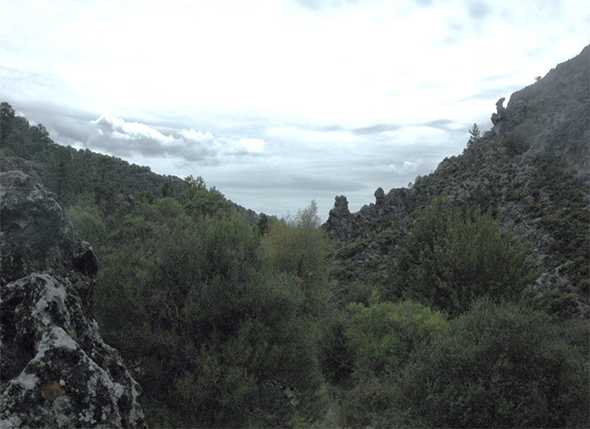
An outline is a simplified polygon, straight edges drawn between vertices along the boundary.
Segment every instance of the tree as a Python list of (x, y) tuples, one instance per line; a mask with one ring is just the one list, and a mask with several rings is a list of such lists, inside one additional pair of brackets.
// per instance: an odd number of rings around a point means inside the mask
[(575, 332), (568, 326), (554, 324), (548, 315), (516, 304), (500, 305), (486, 299), (477, 302), (469, 312), (451, 322), (449, 336), (441, 336), (418, 352), (396, 384), (395, 414), (407, 417), (406, 426), (417, 427), (452, 427), (456, 428), (491, 427), (507, 428), (520, 427), (589, 427), (590, 380), (588, 376), (588, 330)]
[(391, 286), (385, 291), (391, 299), (401, 295), (446, 312), (453, 317), (467, 310), (474, 300), (485, 295), (497, 300), (515, 300), (519, 298), (523, 289), (535, 280), (537, 274), (528, 257), (530, 249), (526, 244), (513, 238), (510, 232), (502, 231), (497, 221), (489, 215), (476, 210), (451, 206), (443, 199), (436, 199), (432, 205), (421, 210), (416, 217), (400, 247), (400, 255), (395, 267)]
[(299, 228), (310, 229), (317, 229), (321, 224), (321, 220), (318, 214), (318, 210), (317, 203), (313, 199), (309, 206), (303, 209), (298, 211), (294, 222), (295, 226)]
[(306, 298), (305, 306), (307, 313), (319, 316), (324, 313), (328, 291), (328, 267), (330, 251), (330, 244), (324, 231), (318, 228), (317, 207), (313, 201), (309, 207), (300, 211), (293, 222), (289, 224), (281, 221), (271, 221), (269, 230), (262, 240), (262, 246), (273, 267), (281, 272), (296, 276), (297, 281), (304, 293)]
[(429, 308), (411, 301), (403, 301), (398, 303), (384, 302), (367, 306), (360, 304), (350, 304), (347, 309), (349, 315), (345, 330), (348, 347), (354, 355), (354, 368), (355, 376), (360, 380), (372, 377), (386, 377), (394, 374), (407, 363), (410, 356), (419, 345), (445, 333), (448, 329), (446, 319), (439, 313), (433, 311)]
[[(342, 389), (342, 416), (345, 427), (392, 427), (391, 416), (395, 391), (394, 387), (400, 372), (411, 360), (417, 349), (447, 333), (448, 325), (444, 317), (439, 313), (410, 300), (397, 303), (385, 302), (367, 305), (352, 304), (347, 307), (344, 319), (341, 323), (346, 353), (340, 350), (338, 360), (332, 359), (332, 364), (337, 363), (336, 370), (345, 375), (337, 365), (341, 362), (349, 362), (352, 372), (349, 380), (343, 379), (338, 380)], [(328, 368), (328, 375), (339, 374), (329, 371), (333, 368)], [(329, 338), (330, 342), (335, 345), (333, 338)]]
[(11, 130), (12, 122), (15, 116), (15, 113), (12, 107), (6, 102), (2, 102), (0, 105), (0, 139), (2, 144), (4, 144), (7, 137)]
[(469, 130), (469, 134), (470, 136), (468, 142), (468, 146), (472, 144), (477, 142), (481, 137), (481, 133), (479, 128), (477, 124), (475, 122)]
[(140, 368), (136, 375), (144, 390), (152, 425), (159, 427), (215, 426), (228, 427), (286, 426), (297, 414), (312, 418), (317, 413), (319, 389), (322, 379), (317, 355), (318, 339), (316, 324), (306, 311), (306, 296), (295, 275), (278, 270), (260, 246), (260, 236), (255, 227), (236, 215), (193, 218), (191, 211), (172, 198), (165, 198), (150, 204), (138, 204), (118, 222), (110, 238), (111, 243), (117, 243), (103, 258), (105, 267), (99, 277), (99, 317), (105, 338), (120, 350), (127, 361)]

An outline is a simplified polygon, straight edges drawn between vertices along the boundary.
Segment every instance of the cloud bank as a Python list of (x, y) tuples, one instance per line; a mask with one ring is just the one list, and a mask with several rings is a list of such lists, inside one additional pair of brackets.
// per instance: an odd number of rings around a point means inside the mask
[(57, 142), (96, 150), (150, 166), (154, 171), (181, 176), (200, 175), (241, 205), (281, 215), (294, 212), (315, 197), (325, 217), (336, 194), (347, 193), (353, 209), (371, 201), (374, 188), (404, 186), (418, 174), (429, 174), (445, 156), (460, 153), (468, 137), (467, 130), (474, 121), (485, 130), (497, 99), (531, 83), (558, 63), (576, 55), (590, 39), (590, 4), (583, 0), (496, 2), (485, 0), (324, 0), (198, 1), (89, 0), (84, 2), (26, 0), (2, 4), (3, 24), (0, 28), (0, 96), (33, 121), (45, 124)]

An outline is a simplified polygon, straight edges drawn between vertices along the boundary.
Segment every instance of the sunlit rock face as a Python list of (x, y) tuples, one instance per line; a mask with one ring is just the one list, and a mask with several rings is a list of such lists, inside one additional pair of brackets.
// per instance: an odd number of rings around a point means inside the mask
[(0, 172), (0, 428), (41, 427), (103, 427), (126, 428), (146, 427), (138, 398), (141, 390), (124, 365), (118, 352), (103, 342), (92, 314), (94, 280), (98, 267), (96, 255), (88, 243), (76, 241), (62, 209), (51, 194), (29, 176), (19, 171)]

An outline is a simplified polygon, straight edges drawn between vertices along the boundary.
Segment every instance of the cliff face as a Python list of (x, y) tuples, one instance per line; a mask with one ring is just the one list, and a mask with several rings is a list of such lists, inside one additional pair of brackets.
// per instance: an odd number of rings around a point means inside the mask
[(343, 283), (359, 281), (387, 282), (387, 268), (395, 259), (400, 239), (406, 232), (416, 210), (431, 203), (434, 198), (443, 195), (455, 204), (476, 207), (492, 212), (505, 228), (511, 228), (517, 236), (532, 243), (541, 274), (534, 286), (540, 295), (567, 294), (572, 313), (589, 316), (588, 296), (590, 257), (590, 238), (588, 232), (590, 214), (590, 45), (576, 57), (559, 65), (539, 81), (513, 94), (507, 106), (502, 98), (497, 104), (497, 112), (492, 115), (493, 129), (466, 148), (463, 154), (444, 159), (433, 174), (417, 178), (412, 188), (393, 189), (386, 194), (379, 188), (376, 193), (376, 203), (363, 207), (358, 213), (350, 213), (345, 197), (339, 196), (324, 228), (339, 244), (332, 275)]
[(524, 141), (529, 148), (525, 157), (529, 161), (538, 155), (549, 153), (562, 158), (574, 172), (588, 183), (590, 179), (590, 46), (586, 46), (578, 56), (559, 65), (538, 82), (512, 94), (502, 120), (496, 123), (493, 132), (498, 135), (511, 135), (514, 139)]
[(99, 264), (89, 243), (74, 241), (71, 228), (61, 207), (49, 193), (31, 177), (18, 170), (0, 172), (0, 428), (38, 427), (112, 427), (127, 428), (144, 427), (143, 413), (138, 401), (140, 388), (125, 367), (118, 352), (103, 342), (92, 315), (94, 279)]

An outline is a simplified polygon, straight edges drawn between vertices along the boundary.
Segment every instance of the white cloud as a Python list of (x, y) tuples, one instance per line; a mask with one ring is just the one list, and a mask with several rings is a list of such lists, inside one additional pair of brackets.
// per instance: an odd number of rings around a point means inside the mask
[(263, 139), (253, 138), (245, 138), (238, 141), (239, 145), (244, 148), (247, 152), (254, 153), (263, 153), (266, 143)]
[(406, 126), (395, 130), (382, 132), (381, 134), (387, 137), (393, 142), (398, 142), (406, 144), (416, 144), (439, 141), (445, 139), (447, 132), (443, 130), (429, 126)]
[(128, 122), (122, 119), (108, 115), (101, 115), (100, 117), (92, 122), (102, 134), (109, 133), (113, 135), (114, 137), (127, 140), (136, 140), (145, 139), (154, 140), (164, 144), (169, 144), (175, 141), (173, 137), (166, 135), (154, 128), (142, 123), (136, 122)]
[[(462, 148), (468, 123), (486, 124), (497, 99), (545, 74), (551, 67), (577, 54), (590, 39), (590, 3), (584, 0), (498, 2), (479, 0), (416, 1), (264, 0), (253, 2), (222, 0), (199, 1), (95, 0), (76, 2), (70, 0), (2, 1), (0, 35), (0, 95), (10, 101), (30, 119), (52, 125), (63, 141), (103, 144), (99, 149), (146, 162), (162, 173), (202, 174), (213, 185), (229, 176), (240, 176), (244, 163), (262, 175), (269, 168), (303, 175), (291, 185), (316, 183), (311, 179), (329, 175), (370, 187), (405, 185), (411, 175), (428, 172), (436, 161)], [(260, 208), (258, 195), (227, 185), (229, 197), (246, 198), (239, 203)], [(351, 197), (351, 206), (372, 200), (372, 192), (360, 189)], [(62, 106), (52, 112), (63, 115), (59, 121), (38, 106)], [(292, 211), (308, 202), (292, 192)], [(87, 122), (104, 112), (112, 112), (89, 126)], [(404, 174), (390, 174), (392, 164)], [(417, 163), (416, 171), (406, 164), (402, 160)], [(332, 199), (325, 185), (325, 200)]]
[(183, 129), (179, 131), (180, 135), (186, 139), (198, 142), (204, 142), (213, 140), (215, 136), (209, 132), (203, 132), (198, 130), (190, 129)]
[(297, 142), (312, 144), (330, 143), (335, 144), (348, 144), (358, 142), (360, 139), (349, 131), (331, 130), (319, 130), (293, 126), (269, 127), (265, 132), (268, 136), (286, 141)]

